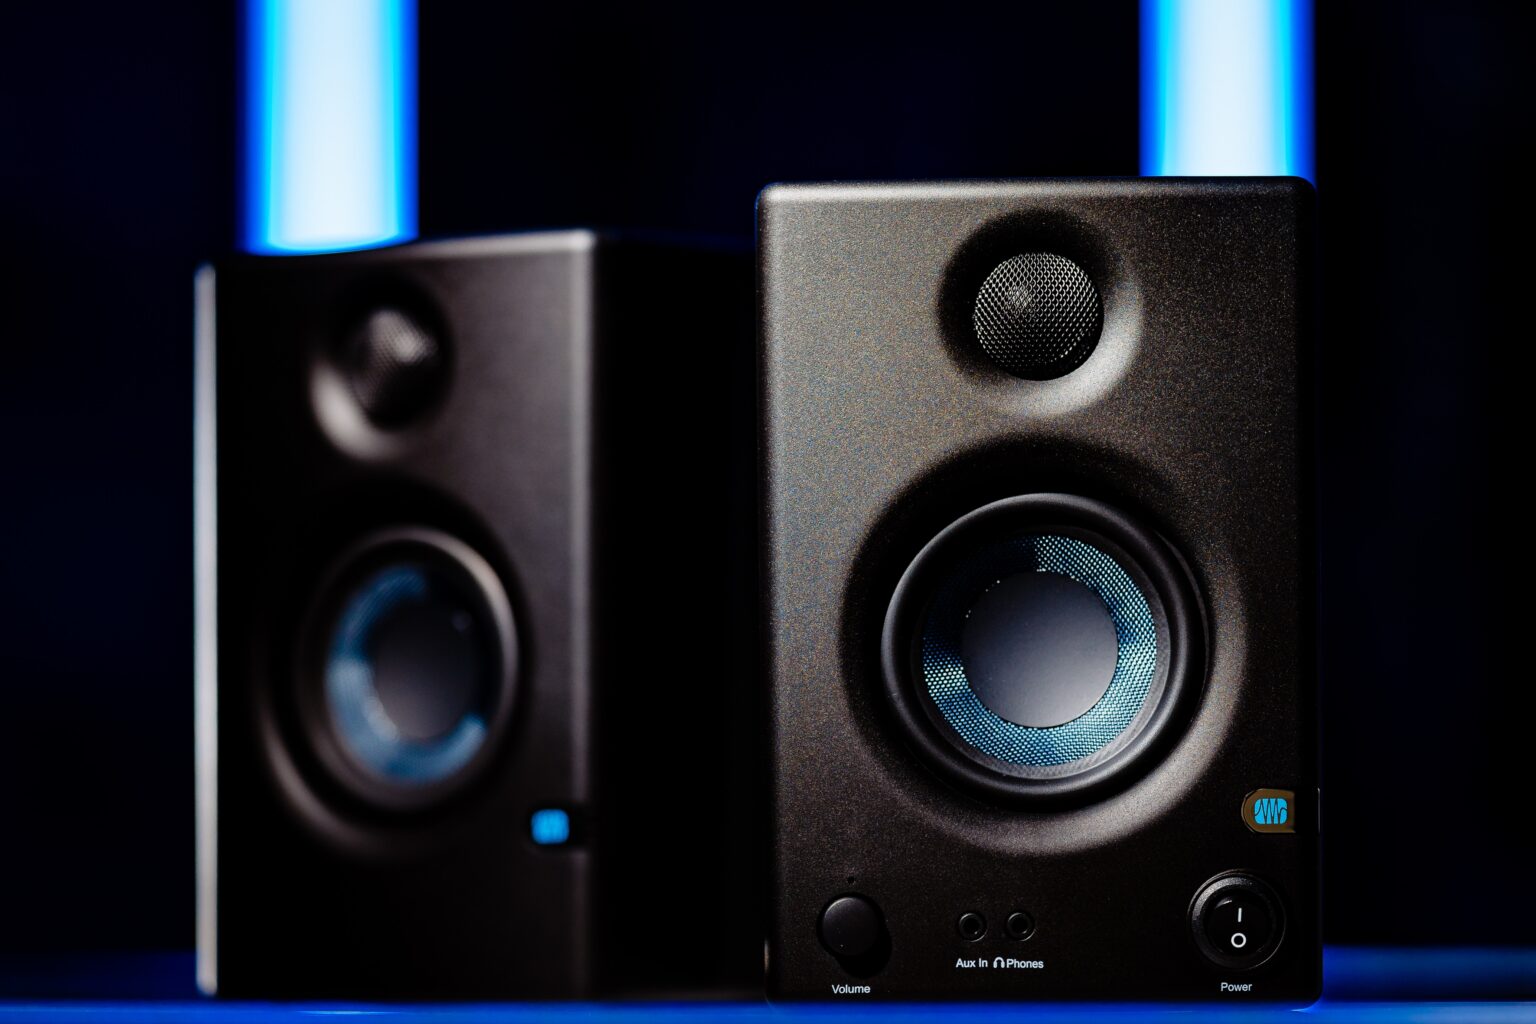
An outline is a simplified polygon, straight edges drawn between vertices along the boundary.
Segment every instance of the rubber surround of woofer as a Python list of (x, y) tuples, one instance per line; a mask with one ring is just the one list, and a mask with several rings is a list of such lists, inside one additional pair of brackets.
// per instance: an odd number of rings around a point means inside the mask
[(473, 548), (449, 535), (427, 528), (401, 528), (374, 533), (341, 555), (322, 581), (301, 630), (294, 694), (300, 735), (329, 787), (386, 813), (413, 812), (439, 805), (471, 785), (496, 756), (512, 715), (518, 663), (517, 637), (509, 601), (497, 573)]
[(904, 735), (928, 764), (951, 781), (995, 799), (1018, 803), (1084, 800), (1129, 782), (1173, 741), (1204, 678), (1203, 622), (1188, 571), (1160, 536), (1104, 503), (1072, 495), (1039, 493), (1004, 499), (975, 510), (946, 527), (923, 548), (902, 576), (888, 606), (880, 643), (884, 684)]

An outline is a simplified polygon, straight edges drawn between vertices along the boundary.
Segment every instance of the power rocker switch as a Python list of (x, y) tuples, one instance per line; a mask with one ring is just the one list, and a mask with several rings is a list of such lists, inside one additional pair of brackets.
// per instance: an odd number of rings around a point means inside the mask
[(1240, 969), (1256, 967), (1269, 959), (1279, 946), (1284, 936), (1285, 922), (1282, 904), (1272, 888), (1257, 878), (1237, 872), (1229, 872), (1211, 879), (1199, 890), (1191, 904), (1190, 915), (1195, 942), (1205, 956), (1222, 967)]

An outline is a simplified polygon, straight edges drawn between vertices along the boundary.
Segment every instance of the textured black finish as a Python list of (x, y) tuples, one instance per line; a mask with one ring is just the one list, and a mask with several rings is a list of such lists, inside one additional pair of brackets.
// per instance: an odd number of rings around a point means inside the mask
[[(760, 199), (760, 298), (768, 649), (772, 693), (775, 833), (769, 988), (779, 998), (831, 998), (848, 976), (815, 940), (815, 918), (830, 897), (852, 888), (880, 903), (891, 935), (890, 963), (866, 980), (871, 998), (1275, 1000), (1308, 1003), (1320, 992), (1307, 417), (1312, 220), (1310, 188), (1292, 180), (1148, 180), (776, 187)], [(1138, 780), (1075, 807), (1016, 809), (929, 772), (893, 713), (880, 669), (880, 625), (896, 581), (918, 550), (955, 518), (998, 498), (1049, 491), (1097, 498), (1158, 531), (1193, 576), (1208, 640), (1200, 695), (1174, 740)], [(1082, 265), (1104, 304), (1100, 342), (1082, 367), (1053, 381), (1023, 381), (968, 353), (964, 340), (977, 284), (1004, 258), (1026, 251), (1056, 251)], [(1235, 979), (1201, 955), (1189, 928), (1189, 902), (1210, 877), (1236, 868), (1267, 881), (1287, 908), (1287, 937), (1268, 964), (1241, 974), (1250, 991), (1223, 995), (1220, 982)], [(1296, 835), (1255, 835), (1240, 820), (1243, 796), (1259, 785), (1298, 792)], [(1001, 922), (1016, 911), (1032, 915), (1036, 930), (1022, 946), (996, 926), (977, 944), (960, 939), (954, 923), (967, 911)], [(983, 970), (963, 966), (983, 956), (1024, 965)]]
[[(218, 698), (216, 728), (199, 737), (204, 755), (217, 735), (216, 816), (216, 880), (204, 967), (222, 994), (265, 997), (428, 998), (557, 997), (750, 988), (760, 975), (758, 792), (758, 694), (751, 684), (751, 268), (746, 254), (571, 232), (433, 243), (342, 256), (233, 260), (204, 283), (217, 292), (201, 326), (217, 330)], [(508, 724), (467, 783), (411, 810), (358, 799), (326, 766), (293, 689), (308, 666), (297, 641), (322, 580), (350, 546), (397, 527), (450, 535), (485, 559), (508, 595), (516, 625), (515, 688)], [(452, 345), (451, 376), (433, 414), (386, 431), (356, 411), (357, 399), (339, 380), (332, 347), (359, 307), (396, 293), (431, 308)], [(529, 815), (548, 806), (570, 812), (574, 838), (567, 846), (537, 847), (529, 838)], [(731, 893), (733, 913), (712, 918), (707, 943), (683, 906), (713, 893)]]
[(1083, 364), (1098, 339), (1102, 314), (1096, 289), (1080, 266), (1061, 256), (1049, 253), (1028, 253), (1008, 258), (987, 276), (974, 303), (973, 324), (979, 346), (998, 366), (1019, 377), (1041, 380), (1060, 376)]

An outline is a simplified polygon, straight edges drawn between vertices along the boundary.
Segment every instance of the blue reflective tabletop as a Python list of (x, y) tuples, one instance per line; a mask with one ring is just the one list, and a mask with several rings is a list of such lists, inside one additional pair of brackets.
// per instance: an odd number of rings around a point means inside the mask
[(502, 1021), (514, 1024), (572, 1021), (588, 1023), (645, 1024), (675, 1021), (769, 1022), (870, 1020), (900, 1024), (950, 1020), (978, 1024), (1011, 1021), (1066, 1022), (1093, 1020), (1203, 1020), (1272, 1021), (1339, 1020), (1393, 1022), (1536, 1021), (1536, 1000), (1536, 985), (1536, 949), (1403, 949), (1334, 947), (1325, 956), (1325, 999), (1303, 1010), (1212, 1004), (1188, 1006), (1157, 1004), (1070, 1005), (912, 1004), (838, 1004), (770, 1006), (761, 1003), (477, 1004), (391, 1006), (372, 1004), (291, 1004), (207, 1001), (196, 996), (193, 987), (190, 954), (135, 954), (82, 957), (0, 956), (0, 1021), (97, 1021), (118, 1024), (207, 1020), (240, 1024), (333, 1017), (373, 1017), (403, 1023)]

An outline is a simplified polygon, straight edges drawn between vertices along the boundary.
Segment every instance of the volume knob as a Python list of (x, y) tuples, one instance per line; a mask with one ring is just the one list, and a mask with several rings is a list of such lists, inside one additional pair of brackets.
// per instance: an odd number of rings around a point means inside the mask
[(833, 900), (823, 911), (819, 923), (819, 932), (822, 943), (833, 955), (841, 959), (859, 959), (867, 956), (879, 948), (885, 939), (885, 926), (882, 914), (873, 902), (859, 895), (845, 895)]

